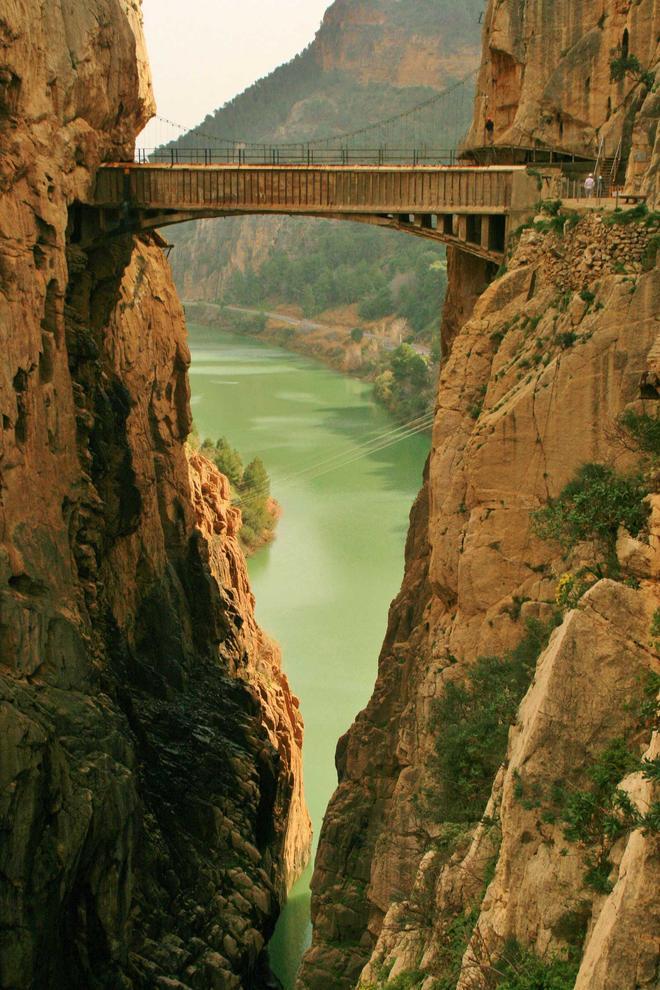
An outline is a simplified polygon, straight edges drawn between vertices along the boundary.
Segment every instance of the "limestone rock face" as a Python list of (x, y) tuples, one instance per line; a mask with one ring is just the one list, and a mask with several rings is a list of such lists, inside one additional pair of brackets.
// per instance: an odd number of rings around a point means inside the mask
[[(520, 709), (517, 723), (511, 731), (499, 809), (502, 837), (494, 879), (486, 891), (475, 932), (465, 956), (458, 988), (465, 990), (488, 986), (482, 960), (496, 958), (510, 937), (534, 948), (541, 957), (560, 943), (569, 918), (582, 914), (587, 927), (583, 962), (576, 987), (653, 987), (656, 981), (658, 908), (651, 891), (660, 883), (660, 848), (657, 837), (639, 828), (621, 840), (613, 855), (617, 878), (610, 896), (596, 894), (584, 884), (585, 850), (565, 840), (562, 824), (547, 820), (552, 801), (548, 784), (556, 782), (577, 790), (589, 784), (585, 770), (608, 743), (635, 730), (635, 705), (650, 670), (660, 668), (649, 647), (649, 630), (659, 596), (651, 592), (636, 592), (610, 581), (601, 581), (584, 596), (580, 609), (569, 613), (538, 664), (535, 679)], [(647, 812), (653, 800), (653, 786), (639, 777), (622, 782), (642, 810)]]
[(335, 0), (327, 10), (315, 42), (320, 66), (326, 71), (346, 71), (364, 83), (383, 82), (396, 86), (441, 86), (449, 73), (461, 77), (467, 74), (474, 63), (474, 45), (471, 38), (471, 25), (478, 15), (478, 5), (472, 0), (467, 0), (460, 10), (448, 6), (444, 15), (444, 25), (440, 26), (435, 12), (430, 16), (428, 30), (411, 31), (410, 22), (416, 13), (396, 10), (401, 5), (389, 0), (379, 0), (375, 3), (362, 0)]
[[(623, 410), (656, 415), (660, 287), (655, 264), (653, 224), (610, 225), (594, 214), (559, 232), (537, 224), (522, 233), (498, 278), (479, 261), (449, 251), (449, 287), (443, 323), (444, 352), (431, 454), (424, 488), (412, 513), (403, 590), (392, 605), (373, 698), (337, 747), (339, 785), (324, 820), (313, 883), (313, 942), (300, 970), (299, 990), (386, 986), (388, 979), (407, 973), (413, 987), (483, 990), (493, 984), (490, 966), (510, 939), (545, 959), (572, 946), (579, 990), (634, 990), (657, 982), (657, 916), (650, 900), (658, 878), (657, 836), (638, 828), (626, 830), (612, 851), (611, 892), (598, 894), (583, 884), (589, 849), (566, 846), (561, 825), (544, 814), (543, 799), (561, 777), (577, 788), (588, 787), (592, 762), (614, 737), (626, 735), (637, 755), (657, 752), (649, 728), (637, 730), (632, 712), (647, 672), (658, 669), (650, 627), (658, 605), (657, 511), (652, 497), (648, 531), (633, 537), (622, 529), (616, 548), (620, 568), (632, 586), (601, 580), (566, 614), (538, 663), (534, 680), (519, 710), (481, 822), (446, 821), (429, 799), (444, 795), (438, 762), (444, 738), (436, 704), (452, 683), (464, 684), (478, 657), (504, 657), (521, 642), (527, 620), (551, 620), (561, 573), (589, 562), (593, 549), (583, 545), (567, 560), (531, 528), (531, 513), (558, 495), (582, 464), (599, 461), (625, 471), (640, 464), (616, 425)], [(485, 17), (483, 58), (468, 149), (485, 145), (485, 117), (494, 117), (496, 146), (544, 145), (593, 156), (602, 139), (605, 156), (614, 157), (622, 137), (628, 186), (657, 198), (657, 97), (648, 81), (657, 71), (658, 12), (652, 0), (598, 4), (585, 0), (490, 0)], [(657, 797), (649, 781), (637, 773), (617, 782), (643, 813)], [(612, 60), (635, 55), (644, 74), (627, 72), (619, 83), (611, 80)]]
[[(553, 612), (558, 578), (569, 565), (532, 531), (530, 513), (558, 494), (582, 463), (601, 461), (625, 470), (637, 461), (616, 433), (616, 418), (627, 407), (653, 414), (652, 401), (644, 399), (656, 338), (660, 288), (656, 271), (617, 268), (618, 234), (590, 215), (579, 222), (570, 237), (536, 232), (521, 241), (504, 274), (482, 292), (463, 326), (451, 305), (444, 336), (451, 349), (442, 367), (428, 479), (412, 515), (403, 588), (392, 608), (373, 698), (337, 749), (339, 784), (324, 821), (313, 884), (314, 940), (301, 969), (300, 988), (353, 988), (363, 972), (365, 986), (385, 972), (423, 971), (427, 990), (451, 972), (464, 990), (476, 976), (474, 967), (448, 969), (446, 945), (457, 919), (476, 908), (499, 845), (494, 892), (483, 901), (483, 940), (494, 949), (510, 936), (542, 953), (563, 945), (554, 931), (561, 904), (582, 897), (575, 856), (567, 869), (559, 842), (545, 843), (512, 795), (512, 770), (496, 779), (487, 816), (501, 821), (501, 838), (484, 827), (447, 838), (447, 824), (428, 813), (427, 793), (437, 790), (435, 747), (443, 733), (433, 709), (447, 682), (461, 679), (479, 656), (503, 655), (521, 640), (527, 619), (547, 619)], [(592, 754), (625, 728), (633, 677), (650, 667), (649, 628), (657, 596), (648, 573), (639, 592), (606, 582), (593, 590), (582, 611), (568, 616), (539, 664), (536, 681), (518, 718), (531, 753), (519, 759), (527, 766), (537, 743), (525, 733), (544, 733), (542, 767), (575, 765), (576, 781), (585, 771), (585, 746)], [(633, 990), (632, 970), (646, 971), (653, 919), (649, 914), (637, 930), (640, 949), (626, 964), (619, 990)], [(627, 929), (614, 933), (613, 911), (594, 901), (588, 912), (594, 936), (619, 945)], [(653, 855), (635, 833), (630, 839), (631, 869), (626, 884)], [(464, 259), (449, 268), (475, 287), (484, 275)], [(589, 243), (598, 272), (592, 276), (579, 268)], [(644, 558), (654, 558), (655, 535), (642, 538)], [(511, 740), (508, 764), (513, 764), (517, 736)], [(506, 901), (506, 924), (497, 912)], [(561, 666), (553, 658), (561, 642)], [(652, 233), (638, 224), (641, 239)], [(555, 686), (545, 680), (552, 668)], [(618, 691), (623, 705), (612, 704)]]
[(488, 115), (495, 123), (494, 139), (495, 145), (534, 147), (537, 143), (595, 157), (602, 140), (605, 157), (612, 160), (622, 139), (625, 159), (630, 151), (627, 179), (629, 186), (642, 189), (652, 198), (657, 197), (657, 155), (656, 136), (659, 98), (635, 71), (627, 72), (621, 80), (612, 79), (611, 63), (618, 58), (635, 56), (642, 70), (654, 78), (657, 72), (659, 15), (655, 0), (624, 0), (603, 4), (587, 0), (534, 0), (521, 4), (516, 0), (490, 0), (485, 19), (484, 48), (478, 84), (474, 125), (467, 139), (467, 147), (480, 147), (487, 143), (483, 125)]
[(0, 18), (0, 735), (0, 986), (5, 987), (260, 987), (269, 981), (262, 951), (287, 887), (305, 861), (310, 836), (299, 776), (302, 724), (274, 650), (255, 625), (244, 562), (235, 545), (231, 510), (221, 496), (223, 482), (202, 464), (192, 477), (184, 448), (190, 425), (186, 328), (157, 235), (140, 241), (127, 236), (82, 245), (77, 235), (77, 202), (85, 203), (99, 161), (132, 156), (134, 137), (153, 110), (138, 5), (134, 0), (47, 1), (36, 15), (32, 4), (10, 0)]

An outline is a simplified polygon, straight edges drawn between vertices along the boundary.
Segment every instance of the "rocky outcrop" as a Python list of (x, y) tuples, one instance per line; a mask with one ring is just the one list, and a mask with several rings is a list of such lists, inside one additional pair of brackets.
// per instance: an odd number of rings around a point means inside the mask
[[(562, 943), (553, 933), (554, 919), (536, 917), (551, 885), (565, 881), (560, 842), (546, 843), (511, 797), (512, 768), (495, 785), (488, 816), (501, 818), (501, 839), (481, 827), (471, 848), (469, 827), (447, 838), (447, 823), (429, 811), (428, 795), (438, 791), (436, 751), (443, 731), (434, 706), (448, 682), (461, 681), (479, 656), (503, 655), (520, 641), (528, 618), (547, 619), (554, 611), (557, 580), (566, 566), (531, 530), (530, 513), (559, 492), (583, 462), (614, 461), (622, 471), (635, 459), (617, 440), (616, 419), (624, 408), (645, 409), (641, 395), (655, 338), (659, 287), (655, 268), (645, 272), (633, 252), (643, 253), (652, 233), (642, 223), (626, 229), (628, 271), (621, 270), (619, 230), (587, 216), (567, 235), (531, 228), (523, 237), (504, 274), (485, 289), (464, 326), (446, 328), (451, 351), (442, 369), (428, 481), (412, 516), (406, 574), (400, 598), (393, 604), (374, 696), (338, 748), (339, 787), (325, 817), (313, 884), (314, 941), (301, 970), (300, 987), (355, 986), (366, 963), (365, 984), (386, 972), (421, 971), (420, 980), (460, 974), (460, 955), (447, 969), (447, 940), (456, 942), (456, 919), (479, 904), (493, 851), (502, 843), (493, 892), (483, 903), (483, 940), (491, 950), (489, 931), (545, 951)], [(641, 633), (653, 610), (653, 588), (636, 591), (609, 585), (601, 593), (608, 609), (601, 617), (595, 588), (588, 620), (580, 613), (567, 618), (538, 667), (537, 681), (520, 713), (544, 710), (545, 753), (537, 755), (545, 767), (575, 765), (576, 778), (587, 770), (574, 754), (586, 746), (592, 753), (625, 725), (631, 677), (651, 664), (649, 645)], [(595, 690), (587, 709), (609, 711), (612, 725), (590, 724), (583, 714), (570, 732), (558, 711), (566, 706), (541, 675), (553, 665), (558, 639), (567, 653), (556, 675), (579, 708)], [(535, 890), (512, 876), (509, 855), (525, 871), (528, 851)], [(594, 673), (606, 654), (612, 666), (609, 687)], [(595, 649), (585, 681), (581, 664), (564, 664)], [(640, 616), (637, 633), (622, 617), (633, 607)], [(594, 902), (588, 912), (595, 932), (603, 905)], [(506, 896), (508, 923), (502, 925), (495, 909)], [(614, 711), (610, 694), (620, 687), (624, 702)], [(573, 884), (570, 897), (581, 899), (580, 884)], [(548, 909), (559, 912), (559, 892)], [(652, 918), (640, 929), (650, 936)], [(465, 969), (460, 987), (471, 986)]]
[[(610, 872), (597, 890), (584, 879), (591, 860), (589, 842), (570, 842), (553, 800), (558, 782), (577, 792), (592, 786), (594, 765), (611, 741), (623, 737), (636, 763), (657, 751), (649, 723), (639, 724), (640, 695), (649, 672), (658, 671), (651, 625), (658, 608), (656, 499), (652, 497), (648, 531), (636, 537), (621, 529), (616, 546), (622, 581), (600, 580), (564, 614), (545, 651), (526, 656), (531, 684), (509, 732), (508, 748), (483, 793), (482, 816), (453, 805), (444, 755), (470, 712), (468, 689), (483, 672), (479, 657), (506, 666), (529, 632), (555, 620), (561, 573), (590, 561), (586, 544), (568, 561), (531, 527), (532, 512), (557, 496), (582, 464), (597, 462), (637, 470), (641, 454), (622, 438), (618, 420), (624, 410), (654, 417), (657, 397), (657, 221), (618, 224), (597, 215), (574, 216), (569, 222), (543, 214), (522, 231), (498, 277), (480, 262), (449, 250), (449, 287), (443, 322), (444, 361), (427, 480), (411, 517), (404, 585), (392, 607), (374, 695), (337, 748), (339, 784), (324, 820), (313, 883), (314, 940), (300, 970), (299, 989), (383, 987), (399, 976), (411, 987), (487, 990), (513, 950), (513, 965), (559, 965), (554, 954), (569, 954), (565, 984), (591, 990), (649, 988), (657, 981), (657, 919), (642, 872), (657, 886), (657, 828), (636, 827), (634, 814), (610, 850)], [(608, 4), (494, 0), (488, 6), (474, 123), (466, 147), (482, 147), (486, 115), (495, 119), (495, 146), (544, 144), (592, 156), (602, 138), (606, 156), (614, 157), (621, 138), (628, 183), (654, 199), (657, 177), (656, 98), (648, 82), (657, 70), (657, 13), (652, 2)], [(648, 776), (622, 773), (611, 785), (629, 796), (641, 817), (658, 798)], [(611, 79), (614, 58), (637, 57), (641, 72), (627, 70), (619, 83)], [(464, 698), (453, 725), (445, 701)], [(463, 743), (478, 753), (479, 738)]]
[(326, 13), (315, 42), (319, 64), (324, 72), (346, 72), (362, 83), (385, 83), (399, 87), (417, 86), (442, 88), (449, 74), (459, 78), (466, 76), (474, 64), (476, 46), (473, 25), (481, 12), (478, 1), (469, 0), (459, 9), (448, 7), (439, 10), (432, 4), (402, 4), (397, 0), (380, 0), (376, 3), (363, 1), (335, 0)]
[[(534, 147), (538, 144), (595, 157), (601, 144), (608, 169), (621, 146), (623, 163), (628, 162), (626, 181), (630, 189), (644, 190), (654, 201), (657, 196), (657, 168), (651, 164), (657, 157), (658, 96), (652, 84), (658, 66), (658, 10), (653, 0), (625, 0), (604, 4), (586, 0), (573, 0), (569, 3), (541, 0), (521, 4), (514, 0), (490, 0), (485, 20), (485, 47), (478, 82), (474, 123), (467, 140), (467, 147), (481, 147), (488, 142), (483, 128), (488, 115), (495, 121), (494, 145)], [(637, 63), (625, 62), (621, 74), (612, 71), (615, 60), (635, 58)]]
[(131, 157), (134, 137), (153, 110), (137, 1), (97, 0), (83, 5), (51, 0), (36, 14), (26, 2), (11, 2), (0, 17), (0, 329), (0, 812), (0, 987), (261, 987), (270, 981), (263, 948), (289, 884), (304, 863), (310, 839), (300, 780), (301, 720), (272, 646), (255, 625), (244, 566), (233, 537), (231, 512), (219, 495), (223, 482), (201, 463), (191, 481), (184, 445), (190, 426), (186, 328), (157, 236), (80, 239), (80, 207), (89, 197), (97, 162)]
[(311, 840), (311, 825), (304, 798), (302, 760), (303, 725), (298, 699), (292, 695), (281, 665), (281, 654), (278, 645), (266, 635), (256, 622), (254, 597), (250, 587), (244, 554), (238, 539), (241, 523), (240, 510), (232, 506), (230, 483), (205, 456), (188, 449), (191, 489), (197, 529), (202, 533), (208, 545), (210, 569), (218, 585), (229, 598), (241, 619), (238, 641), (239, 651), (250, 659), (243, 676), (254, 688), (261, 702), (264, 724), (273, 747), (279, 753), (279, 770), (281, 778), (289, 783), (289, 790), (282, 792), (274, 814), (275, 826), (284, 830), (283, 859), (283, 875), (285, 890), (289, 889), (302, 872), (309, 859)]

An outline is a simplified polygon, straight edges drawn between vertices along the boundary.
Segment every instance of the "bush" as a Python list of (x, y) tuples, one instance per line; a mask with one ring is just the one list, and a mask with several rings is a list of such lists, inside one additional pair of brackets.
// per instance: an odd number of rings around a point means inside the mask
[(210, 439), (205, 439), (201, 449), (202, 454), (215, 463), (219, 471), (227, 477), (232, 485), (236, 487), (241, 483), (244, 470), (241, 457), (237, 450), (231, 447), (226, 438), (219, 438), (214, 445)]
[(564, 824), (564, 835), (567, 840), (582, 845), (587, 851), (586, 859), (587, 867), (584, 877), (585, 885), (600, 893), (608, 893), (612, 888), (609, 878), (613, 865), (610, 859), (611, 850), (618, 839), (632, 830), (641, 827), (648, 831), (658, 831), (657, 809), (653, 808), (646, 814), (642, 814), (627, 792), (617, 785), (628, 774), (642, 770), (645, 774), (652, 774), (654, 770), (649, 761), (643, 765), (631, 751), (624, 739), (619, 738), (612, 741), (603, 751), (588, 771), (592, 783), (588, 790), (574, 790), (558, 787), (554, 793), (554, 803), (559, 808), (558, 815)]
[(651, 71), (643, 69), (639, 60), (634, 54), (624, 55), (620, 48), (616, 57), (610, 63), (610, 72), (612, 81), (621, 82), (628, 75), (638, 82), (643, 83), (649, 90), (653, 87), (655, 80), (654, 75)]
[(596, 542), (609, 559), (614, 551), (618, 528), (621, 524), (635, 537), (645, 526), (650, 508), (642, 501), (647, 493), (647, 487), (639, 476), (626, 476), (618, 474), (610, 467), (600, 464), (585, 464), (578, 471), (575, 477), (563, 490), (558, 498), (533, 514), (533, 527), (541, 539), (557, 541), (565, 551), (569, 551), (582, 541)]
[(239, 533), (240, 542), (247, 552), (254, 550), (271, 538), (276, 524), (276, 518), (270, 508), (270, 479), (261, 458), (255, 458), (244, 468), (239, 452), (231, 446), (226, 438), (220, 438), (214, 443), (207, 438), (202, 445), (201, 452), (215, 464), (219, 471), (227, 477), (230, 482), (233, 503), (241, 509), (242, 523)]
[(435, 704), (433, 714), (437, 735), (434, 768), (438, 776), (438, 795), (426, 795), (440, 821), (473, 822), (480, 819), (489, 798), (494, 777), (505, 755), (509, 728), (515, 718), (518, 707), (531, 682), (536, 663), (558, 621), (554, 619), (546, 625), (536, 620), (527, 620), (525, 635), (517, 647), (504, 657), (481, 657), (469, 672), (465, 683), (448, 682), (442, 697)]
[(498, 990), (573, 990), (579, 967), (577, 962), (556, 956), (545, 959), (539, 957), (528, 949), (522, 948), (517, 942), (510, 942), (507, 946), (504, 954), (495, 967), (500, 977), (498, 981)]
[(562, 349), (568, 349), (574, 345), (578, 338), (573, 331), (558, 333), (557, 340)]
[(626, 410), (619, 418), (619, 425), (629, 436), (637, 450), (660, 457), (660, 416), (650, 416), (645, 413), (640, 414), (632, 410)]
[(576, 608), (581, 598), (594, 583), (594, 579), (588, 580), (582, 572), (576, 574), (568, 572), (562, 575), (558, 583), (556, 593), (556, 604), (563, 612), (563, 610)]
[(655, 652), (660, 652), (660, 608), (657, 608), (654, 613), (652, 620), (650, 632), (650, 644)]
[(366, 321), (373, 321), (384, 318), (393, 312), (394, 306), (390, 289), (387, 285), (379, 291), (366, 296), (359, 304), (358, 311), (360, 318)]
[(443, 975), (435, 981), (434, 990), (454, 990), (460, 975), (462, 959), (472, 936), (478, 917), (479, 909), (475, 907), (468, 912), (458, 915), (451, 920), (446, 929), (438, 950), (438, 963)]

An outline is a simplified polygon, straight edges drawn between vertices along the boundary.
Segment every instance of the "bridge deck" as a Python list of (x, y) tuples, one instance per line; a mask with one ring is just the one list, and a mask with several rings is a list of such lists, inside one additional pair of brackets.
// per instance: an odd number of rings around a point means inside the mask
[[(98, 173), (93, 203), (104, 210), (129, 210), (141, 216), (141, 226), (163, 226), (199, 217), (251, 214), (281, 214), (350, 219), (390, 226), (453, 243), (468, 242), (465, 248), (497, 262), (503, 253), (502, 232), (495, 237), (487, 231), (500, 217), (502, 224), (538, 199), (537, 187), (524, 166), (486, 166), (267, 165), (123, 164), (102, 165)], [(470, 234), (470, 216), (486, 218), (482, 231)], [(437, 223), (443, 215), (448, 222)]]
[(483, 167), (385, 166), (207, 165), (110, 165), (99, 169), (95, 198), (97, 205), (116, 206), (128, 198), (138, 208), (179, 210), (192, 208), (242, 211), (256, 209), (265, 212), (400, 212), (505, 212), (510, 206), (514, 174), (526, 172), (524, 167), (502, 166)]

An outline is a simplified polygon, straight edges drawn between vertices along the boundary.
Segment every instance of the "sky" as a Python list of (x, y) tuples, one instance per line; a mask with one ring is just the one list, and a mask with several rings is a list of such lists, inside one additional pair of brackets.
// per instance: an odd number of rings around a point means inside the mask
[[(189, 127), (198, 123), (209, 113), (303, 49), (313, 38), (331, 0), (143, 0), (144, 22), (159, 115)], [(157, 144), (157, 129), (152, 121), (138, 142), (145, 147), (151, 134)]]

